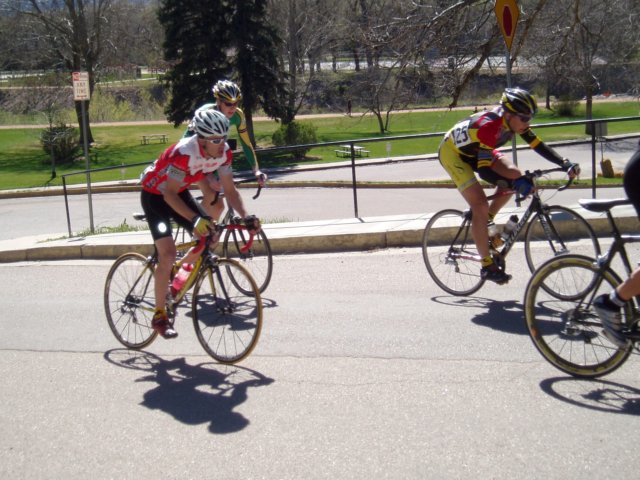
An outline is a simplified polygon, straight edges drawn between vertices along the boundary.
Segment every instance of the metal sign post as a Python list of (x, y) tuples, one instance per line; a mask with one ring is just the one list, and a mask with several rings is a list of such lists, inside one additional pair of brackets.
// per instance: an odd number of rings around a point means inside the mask
[[(503, 35), (506, 47), (506, 56), (505, 54), (506, 68), (507, 86), (509, 89), (512, 85), (511, 74), (511, 62), (510, 51), (516, 28), (519, 15), (519, 11), (516, 0), (496, 0), (495, 11), (499, 25)], [(512, 154), (515, 166), (518, 166), (517, 157), (516, 140), (513, 136), (512, 143)]]
[(94, 231), (94, 222), (92, 204), (91, 182), (90, 175), (90, 166), (88, 144), (88, 130), (86, 108), (86, 101), (90, 99), (89, 77), (88, 72), (72, 72), (72, 79), (73, 83), (74, 101), (81, 101), (81, 124), (86, 168), (88, 203), (89, 210), (90, 228), (92, 234)]

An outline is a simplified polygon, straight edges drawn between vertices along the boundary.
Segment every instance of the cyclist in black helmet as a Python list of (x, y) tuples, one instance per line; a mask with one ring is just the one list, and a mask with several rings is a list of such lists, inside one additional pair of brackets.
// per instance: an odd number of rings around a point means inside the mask
[[(601, 295), (595, 299), (594, 306), (603, 323), (605, 335), (616, 345), (623, 347), (628, 345), (629, 341), (621, 332), (624, 326), (621, 311), (622, 307), (635, 296), (640, 295), (640, 268), (636, 268), (628, 278), (609, 293)], [(625, 167), (623, 181), (625, 192), (633, 205), (640, 220), (640, 190), (638, 186), (640, 182), (640, 144)]]
[(482, 258), (481, 276), (502, 285), (512, 278), (494, 263), (489, 251), (488, 224), (511, 198), (508, 194), (497, 196), (490, 205), (483, 190), (475, 175), (476, 171), (481, 179), (497, 187), (497, 192), (514, 189), (524, 196), (528, 195), (533, 187), (529, 180), (522, 176), (522, 172), (497, 149), (511, 140), (514, 134), (519, 134), (534, 151), (549, 161), (563, 167), (572, 178), (580, 173), (579, 166), (563, 158), (539, 139), (528, 125), (537, 112), (536, 99), (526, 90), (519, 88), (507, 88), (502, 95), (500, 106), (492, 110), (477, 113), (457, 123), (449, 130), (440, 144), (439, 153), (439, 160), (472, 210), (472, 230), (478, 251)]

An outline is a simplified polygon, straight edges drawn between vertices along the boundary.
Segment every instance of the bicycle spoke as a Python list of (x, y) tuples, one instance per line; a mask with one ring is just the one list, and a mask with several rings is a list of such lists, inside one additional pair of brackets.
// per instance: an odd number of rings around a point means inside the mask
[[(262, 302), (257, 287), (246, 270), (237, 262), (226, 259), (219, 259), (219, 265), (206, 268), (195, 287), (192, 305), (194, 326), (199, 340), (205, 350), (215, 359), (223, 363), (235, 363), (249, 355), (257, 343), (260, 334), (262, 322)], [(248, 296), (244, 290), (252, 286), (253, 294)], [(243, 289), (238, 288), (238, 283), (243, 284)]]
[[(231, 258), (239, 261), (247, 269), (254, 279), (260, 292), (264, 292), (270, 282), (273, 268), (273, 262), (271, 248), (265, 233), (261, 231), (254, 236), (251, 248), (247, 248), (247, 244), (249, 240), (249, 235), (245, 228), (239, 229), (229, 229), (225, 235), (223, 247), (223, 255), (227, 258)], [(245, 289), (246, 294), (250, 294), (251, 290)], [(242, 285), (238, 284), (238, 288), (243, 289)]]
[(135, 253), (130, 253), (119, 257), (109, 271), (105, 285), (104, 298), (104, 305), (108, 323), (112, 332), (118, 341), (129, 348), (138, 349), (150, 344), (155, 338), (157, 334), (151, 327), (151, 320), (153, 316), (155, 303), (154, 292), (153, 269), (149, 266), (145, 257)]
[(454, 295), (470, 295), (479, 289), (483, 283), (480, 273), (480, 259), (470, 233), (470, 223), (468, 222), (463, 226), (464, 215), (462, 211), (452, 210), (443, 210), (432, 217), (424, 229), (422, 249), (424, 262), (431, 277), (443, 290)]
[(587, 257), (571, 255), (553, 259), (543, 264), (532, 277), (527, 287), (525, 295), (525, 318), (530, 335), (535, 345), (543, 356), (556, 367), (572, 375), (582, 377), (596, 377), (611, 372), (625, 361), (630, 352), (626, 349), (619, 349), (602, 334), (603, 329), (600, 319), (591, 306), (591, 302), (596, 295), (609, 292), (620, 281), (610, 274), (605, 275), (602, 281), (594, 281), (599, 278), (597, 268), (593, 265), (593, 261)]
[(545, 207), (545, 215), (535, 214), (528, 224), (525, 236), (525, 254), (530, 271), (534, 272), (542, 263), (551, 258), (568, 254), (583, 254), (595, 258), (600, 252), (599, 243), (594, 231), (585, 219), (576, 212), (563, 206)]

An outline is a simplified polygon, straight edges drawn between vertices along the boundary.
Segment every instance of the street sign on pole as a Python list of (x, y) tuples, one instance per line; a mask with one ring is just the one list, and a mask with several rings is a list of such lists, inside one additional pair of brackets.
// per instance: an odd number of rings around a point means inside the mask
[[(511, 70), (511, 59), (510, 52), (513, 39), (515, 35), (519, 14), (519, 10), (517, 5), (516, 0), (496, 0), (495, 9), (496, 16), (505, 41), (506, 49), (505, 56), (507, 87), (512, 87)], [(516, 143), (515, 135), (512, 140), (512, 153), (514, 164), (518, 166)]]
[(91, 183), (90, 175), (89, 171), (90, 167), (88, 144), (88, 129), (87, 120), (86, 103), (90, 98), (89, 76), (87, 72), (72, 72), (72, 78), (74, 101), (80, 101), (81, 109), (81, 125), (85, 158), (86, 168), (88, 201), (90, 225), (90, 230), (93, 234), (94, 228), (92, 202)]
[(74, 100), (79, 101), (89, 100), (90, 98), (89, 77), (88, 72), (72, 72), (72, 77)]
[(495, 13), (497, 17), (499, 26), (500, 26), (507, 48), (510, 51), (516, 28), (519, 15), (519, 11), (516, 0), (496, 0), (495, 9)]

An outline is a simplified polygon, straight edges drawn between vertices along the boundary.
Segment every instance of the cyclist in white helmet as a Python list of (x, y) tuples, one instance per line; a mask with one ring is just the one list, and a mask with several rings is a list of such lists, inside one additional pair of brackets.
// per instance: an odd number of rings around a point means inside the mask
[[(215, 171), (225, 191), (227, 199), (250, 230), (260, 230), (260, 222), (255, 216), (247, 214), (241, 196), (235, 187), (231, 166), (233, 154), (226, 143), (230, 121), (224, 114), (216, 110), (209, 109), (197, 112), (189, 125), (195, 135), (182, 139), (165, 150), (156, 161), (145, 170), (141, 177), (142, 190), (141, 201), (158, 255), (158, 262), (155, 272), (155, 313), (151, 325), (163, 338), (175, 338), (177, 334), (167, 316), (165, 309), (166, 294), (172, 267), (176, 257), (176, 247), (172, 236), (171, 219), (175, 220), (180, 226), (197, 235), (208, 235), (212, 212), (211, 202), (216, 194), (208, 179)], [(203, 204), (199, 206), (189, 191), (191, 184), (197, 184), (203, 195)]]

